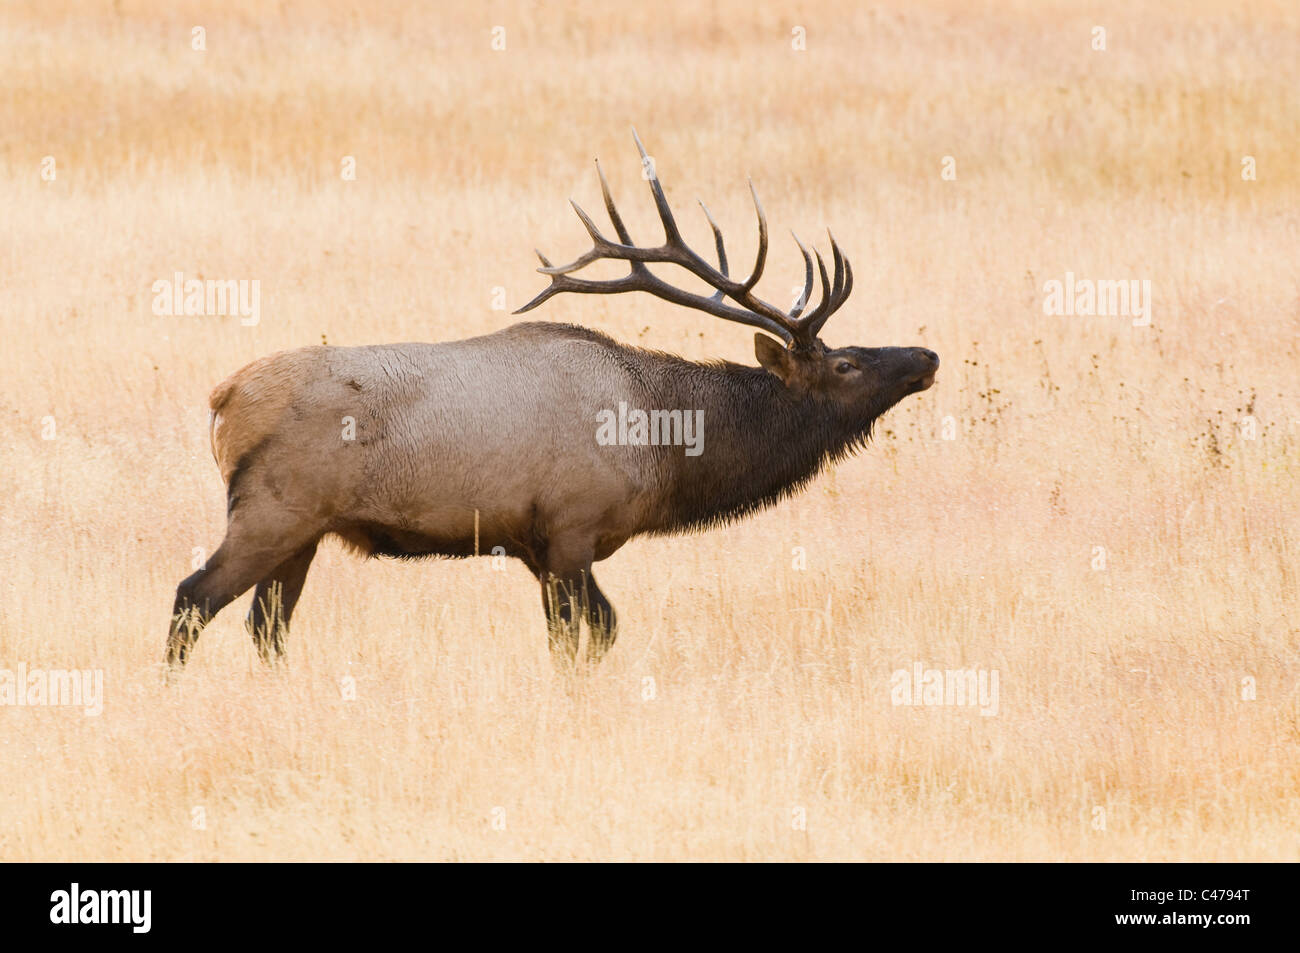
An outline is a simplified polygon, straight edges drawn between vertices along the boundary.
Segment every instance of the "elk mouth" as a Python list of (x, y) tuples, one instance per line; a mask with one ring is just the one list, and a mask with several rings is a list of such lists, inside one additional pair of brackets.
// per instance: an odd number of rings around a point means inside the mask
[(934, 383), (936, 379), (937, 368), (928, 371), (908, 382), (908, 394), (917, 393), (929, 389)]
[(924, 348), (915, 348), (912, 353), (922, 360), (924, 367), (906, 380), (907, 394), (912, 394), (926, 390), (934, 384), (937, 371), (940, 365), (939, 357), (935, 352)]

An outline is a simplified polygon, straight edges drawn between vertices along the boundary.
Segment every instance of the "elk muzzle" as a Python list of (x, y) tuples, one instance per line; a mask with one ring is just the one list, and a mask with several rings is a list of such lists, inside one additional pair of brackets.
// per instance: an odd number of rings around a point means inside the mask
[(906, 380), (910, 394), (926, 390), (934, 383), (940, 360), (936, 352), (929, 349), (916, 347), (905, 349), (910, 352), (912, 369), (909, 376)]

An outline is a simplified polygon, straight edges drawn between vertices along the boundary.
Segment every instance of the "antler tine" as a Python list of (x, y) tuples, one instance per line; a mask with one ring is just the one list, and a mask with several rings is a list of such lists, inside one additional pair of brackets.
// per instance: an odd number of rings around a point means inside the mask
[(729, 273), (723, 238), (719, 227), (711, 215), (703, 200), (697, 200), (713, 232), (719, 261), (719, 271), (725, 277), (729, 277)]
[(551, 284), (546, 287), (525, 305), (517, 309), (512, 313), (519, 314), (532, 310), (537, 307), (554, 295), (566, 289), (560, 286), (558, 282), (553, 280)]
[[(608, 240), (601, 232), (589, 215), (571, 197), (570, 204), (593, 240), (593, 248), (566, 265), (554, 266), (542, 256), (544, 267), (537, 270), (541, 273), (548, 275), (566, 274), (578, 270), (595, 261), (609, 257), (623, 247)], [(615, 210), (611, 216), (617, 229), (622, 233), (626, 231)]]
[(605, 238), (589, 215), (571, 197), (570, 204), (584, 225), (593, 241), (595, 247), (599, 249), (613, 244)]
[(843, 268), (844, 260), (840, 250), (833, 236), (828, 227), (827, 231), (831, 246), (834, 266), (834, 280), (832, 292), (832, 299), (838, 302), (843, 286)]
[[(722, 233), (702, 199), (697, 200), (714, 234), (716, 249), (719, 261), (719, 271), (725, 277), (729, 277), (729, 270)], [(716, 290), (714, 294), (710, 296), (710, 300), (722, 301), (727, 293), (722, 288)]]
[(799, 248), (805, 260), (805, 285), (799, 300), (789, 313), (790, 319), (797, 319), (809, 302), (813, 288), (814, 276), (812, 255), (792, 230), (791, 234)]
[(609, 185), (600, 164), (598, 158), (595, 163), (607, 212), (621, 242), (626, 245), (632, 245), (632, 240), (616, 208)]
[(764, 271), (768, 245), (768, 232), (766, 218), (751, 178), (748, 182), (758, 218), (759, 230), (759, 239), (755, 265), (752, 273), (742, 286), (743, 291), (747, 293), (755, 286)]
[(566, 274), (578, 270), (595, 261), (608, 257), (610, 251), (619, 247), (604, 237), (588, 214), (571, 198), (570, 203), (585, 227), (593, 241), (593, 248), (568, 264), (557, 266), (553, 266), (548, 263), (537, 271), (543, 274), (550, 275)]
[(657, 174), (657, 169), (653, 160), (648, 155), (634, 127), (632, 133), (642, 160), (642, 167), (646, 174), (665, 233), (666, 243), (671, 246), (681, 244), (681, 237)]
[(800, 322), (799, 331), (806, 338), (810, 329), (822, 321), (827, 312), (830, 301), (830, 292), (831, 286), (826, 267), (820, 252), (814, 249), (814, 254), (819, 273), (821, 288), (821, 298), (816, 308), (805, 318)]
[(850, 262), (841, 252), (831, 235), (832, 250), (835, 261), (835, 280), (829, 300), (823, 302), (825, 308), (817, 315), (808, 317), (808, 333), (815, 337), (829, 318), (833, 314), (846, 302), (853, 287), (853, 276)]

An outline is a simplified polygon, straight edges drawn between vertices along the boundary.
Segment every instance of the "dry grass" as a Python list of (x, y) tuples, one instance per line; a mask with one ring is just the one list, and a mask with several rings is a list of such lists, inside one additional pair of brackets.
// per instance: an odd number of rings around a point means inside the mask
[[(6, 440), (0, 487), (0, 665), (103, 669), (106, 710), (96, 719), (65, 709), (0, 709), (0, 860), (133, 859), (1298, 859), (1300, 792), (1296, 498), (1300, 300), (1300, 13), (1293, 3), (1202, 2), (1173, 18), (1160, 3), (1124, 2), (1082, 14), (1066, 3), (856, 5), (642, 4), (451, 5), (424, 13), (389, 3), (227, 3), (121, 0), (96, 12), (73, 0), (17, 0), (1, 8), (0, 313), (8, 358), (0, 385)], [(632, 542), (601, 573), (625, 625), (619, 645), (596, 676), (569, 686), (552, 673), (534, 582), (520, 566), (358, 563), (333, 547), (316, 560), (295, 625), (288, 671), (263, 671), (241, 626), (245, 599), (209, 628), (181, 685), (165, 689), (158, 670), (174, 585), (223, 534), (224, 501), (205, 430), (207, 390), (244, 362), (281, 347), (463, 337), (513, 320), (490, 306), (497, 285), (515, 308), (539, 288), (530, 247), (564, 255), (585, 245), (564, 197), (599, 206), (590, 157), (600, 154), (637, 236), (654, 234), (627, 129), (637, 124), (679, 206), (705, 195), (744, 261), (753, 238), (743, 176), (754, 176), (774, 226), (810, 235), (829, 222), (859, 268), (855, 301), (828, 326), (832, 343), (927, 344), (944, 356), (938, 386), (895, 410), (868, 451), (763, 517), (697, 538)], [(544, 313), (694, 357), (750, 358), (749, 334), (651, 300), (555, 300)], [(917, 662), (1000, 672), (1000, 713), (891, 706), (889, 673)], [(153, 316), (150, 283), (174, 273), (261, 280), (262, 322)], [(1152, 280), (1155, 321), (1043, 315), (1042, 284), (1065, 275)], [(799, 273), (792, 243), (777, 242), (765, 287), (779, 297)], [(1108, 27), (1108, 51), (1088, 48), (1093, 23)], [(1241, 156), (1256, 156), (1259, 181), (1241, 180)], [(207, 52), (189, 49), (192, 25), (206, 27)], [(342, 156), (357, 157), (357, 181), (339, 178)], [(940, 180), (942, 156), (957, 158), (957, 181)], [(793, 25), (807, 27), (807, 51), (791, 51)], [(507, 50), (491, 50), (491, 26), (505, 25)], [(1253, 410), (1259, 435), (1244, 440), (1239, 421)], [(40, 179), (44, 155), (56, 157), (57, 180)]]

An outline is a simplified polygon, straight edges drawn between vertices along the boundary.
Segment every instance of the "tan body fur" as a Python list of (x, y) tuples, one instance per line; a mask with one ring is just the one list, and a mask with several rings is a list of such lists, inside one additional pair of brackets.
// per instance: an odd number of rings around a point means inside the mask
[(212, 392), (214, 456), (235, 500), (262, 492), (310, 533), (335, 532), (361, 553), (393, 555), (471, 555), (477, 517), (478, 552), (490, 553), (495, 546), (536, 564), (539, 544), (603, 526), (594, 548), (602, 559), (632, 535), (652, 505), (659, 474), (643, 467), (649, 452), (597, 446), (595, 411), (624, 401), (644, 407), (646, 390), (617, 367), (617, 352), (603, 336), (559, 325), (518, 325), (496, 334), (458, 342), (345, 348), (313, 347), (272, 355), (244, 367)]

